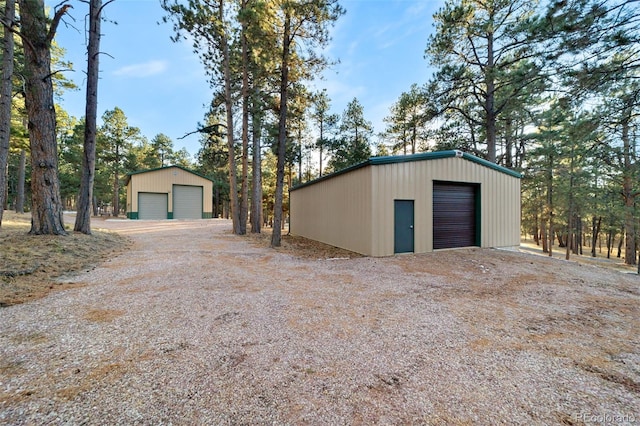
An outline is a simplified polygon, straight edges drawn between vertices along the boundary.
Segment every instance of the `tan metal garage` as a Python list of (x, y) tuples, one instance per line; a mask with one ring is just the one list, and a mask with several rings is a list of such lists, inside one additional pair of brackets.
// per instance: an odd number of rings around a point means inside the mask
[(198, 174), (179, 166), (170, 166), (160, 168), (135, 172), (128, 175), (126, 179), (127, 193), (127, 217), (131, 219), (199, 219), (212, 217), (212, 198), (213, 184), (211, 180)]
[(138, 195), (138, 219), (150, 220), (167, 219), (168, 215), (168, 194), (144, 192), (139, 192)]
[(375, 157), (365, 162), (292, 189), (290, 196), (291, 212), (290, 231), (294, 234), (367, 255), (384, 256), (407, 252), (422, 253), (444, 248), (475, 246), (486, 247), (507, 247), (518, 246), (520, 242), (520, 174), (469, 154), (454, 150), (403, 156)]

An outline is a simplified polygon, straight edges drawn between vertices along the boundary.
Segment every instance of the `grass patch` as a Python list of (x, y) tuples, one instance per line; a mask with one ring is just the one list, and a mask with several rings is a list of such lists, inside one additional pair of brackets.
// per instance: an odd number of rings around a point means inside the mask
[(18, 214), (5, 210), (0, 231), (0, 307), (21, 303), (45, 296), (51, 289), (72, 287), (75, 285), (57, 282), (56, 278), (69, 273), (86, 270), (106, 260), (123, 251), (131, 243), (126, 237), (104, 230), (92, 229), (92, 236), (73, 232), (67, 227), (69, 234), (65, 236), (39, 235), (29, 235), (31, 216), (27, 214)]

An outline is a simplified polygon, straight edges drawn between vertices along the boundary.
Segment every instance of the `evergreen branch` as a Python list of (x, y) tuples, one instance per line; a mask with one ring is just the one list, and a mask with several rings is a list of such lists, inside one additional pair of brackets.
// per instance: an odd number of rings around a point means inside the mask
[(34, 46), (28, 38), (20, 31), (19, 31), (15, 28), (16, 24), (16, 22), (14, 21), (8, 22), (2, 17), (1, 19), (0, 17), (0, 22), (7, 30), (20, 37), (27, 45), (32, 52), (35, 52), (35, 48)]
[(220, 124), (216, 124), (209, 126), (203, 127), (191, 132), (187, 133), (181, 137), (176, 138), (179, 139), (183, 139), (190, 135), (197, 133), (215, 134), (219, 134), (218, 130), (220, 126), (227, 128), (224, 124), (218, 123)]

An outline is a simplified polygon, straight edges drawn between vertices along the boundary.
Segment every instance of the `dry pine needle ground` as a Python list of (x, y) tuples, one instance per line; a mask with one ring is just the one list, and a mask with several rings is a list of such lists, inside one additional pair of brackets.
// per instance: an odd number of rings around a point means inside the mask
[(129, 245), (129, 240), (115, 233), (95, 228), (90, 236), (69, 231), (70, 224), (66, 224), (69, 234), (65, 236), (37, 236), (28, 234), (30, 227), (31, 214), (18, 214), (5, 210), (0, 231), (0, 306), (7, 306), (42, 297), (55, 288), (65, 288), (70, 285), (55, 281), (52, 279), (71, 272), (78, 272), (92, 267), (117, 254)]

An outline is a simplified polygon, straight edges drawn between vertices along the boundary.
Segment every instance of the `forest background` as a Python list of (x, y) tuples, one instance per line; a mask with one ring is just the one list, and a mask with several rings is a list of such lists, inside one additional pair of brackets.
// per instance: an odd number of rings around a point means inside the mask
[[(638, 244), (638, 109), (640, 105), (638, 1), (594, 1), (450, 0), (433, 15), (433, 32), (425, 37), (425, 69), (434, 71), (426, 83), (409, 82), (385, 118), (385, 128), (375, 132), (360, 101), (355, 97), (340, 114), (333, 113), (327, 92), (315, 90), (314, 77), (338, 59), (323, 56), (332, 28), (345, 12), (337, 1), (234, 0), (162, 2), (166, 23), (174, 28), (176, 41), (187, 40), (204, 66), (211, 90), (211, 108), (194, 129), (200, 136), (200, 150), (194, 155), (174, 148), (175, 141), (161, 133), (149, 137), (128, 123), (126, 112), (117, 107), (103, 113), (95, 137), (95, 166), (91, 200), (94, 213), (121, 214), (124, 195), (122, 182), (127, 173), (177, 163), (214, 180), (214, 213), (234, 219), (234, 233), (259, 232), (265, 220), (275, 224), (273, 246), (278, 244), (280, 226), (286, 218), (288, 188), (363, 161), (373, 155), (402, 155), (446, 149), (460, 149), (522, 173), (522, 231), (548, 252), (559, 246), (569, 253), (596, 255), (596, 249), (624, 258), (626, 264), (635, 264)], [(2, 194), (3, 207), (29, 212), (41, 193), (34, 179), (34, 143), (27, 129), (32, 120), (25, 102), (29, 89), (25, 53), (33, 41), (25, 26), (25, 12), (43, 10), (34, 17), (54, 36), (56, 23), (69, 12), (62, 4), (46, 13), (42, 0), (20, 0), (15, 19), (8, 15), (7, 1), (0, 3), (4, 12), (3, 79), (6, 73), (7, 37), (12, 38), (11, 95), (2, 94), (2, 104), (11, 104), (11, 123)], [(60, 205), (69, 211), (77, 208), (86, 152), (86, 118), (71, 117), (57, 102), (55, 109), (55, 160), (50, 167), (59, 181)], [(49, 50), (52, 58), (49, 74), (58, 102), (78, 84), (67, 78), (64, 46), (58, 46), (52, 37)], [(74, 2), (75, 13), (85, 15), (86, 2)]]

